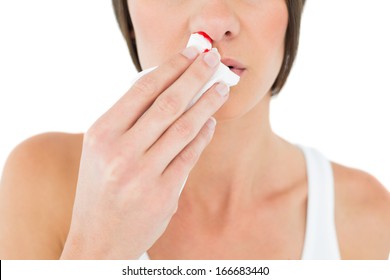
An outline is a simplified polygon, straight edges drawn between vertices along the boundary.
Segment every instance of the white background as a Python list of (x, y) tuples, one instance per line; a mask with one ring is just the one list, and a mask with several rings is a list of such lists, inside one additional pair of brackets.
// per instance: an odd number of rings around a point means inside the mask
[[(390, 112), (390, 87), (389, 83), (390, 51), (390, 0), (329, 0), (323, 1), (309, 0), (304, 12), (300, 50), (295, 66), (286, 87), (272, 103), (271, 119), (275, 131), (290, 141), (317, 148), (331, 160), (370, 172), (390, 190), (390, 132), (389, 128)], [(0, 170), (11, 150), (20, 142), (33, 135), (49, 131), (59, 131), (75, 133), (84, 131), (127, 90), (136, 72), (116, 23), (110, 1), (82, 0), (53, 1), (49, 0), (0, 0)]]

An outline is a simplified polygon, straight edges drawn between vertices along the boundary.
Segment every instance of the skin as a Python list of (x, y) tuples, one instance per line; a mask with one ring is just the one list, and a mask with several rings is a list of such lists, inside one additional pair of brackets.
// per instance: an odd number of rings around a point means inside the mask
[[(270, 88), (278, 73), (283, 56), (283, 43), (288, 17), (284, 0), (264, 1), (206, 1), (128, 0), (135, 31), (141, 64), (145, 68), (161, 64), (158, 69), (140, 80), (107, 112), (92, 125), (85, 135), (50, 133), (30, 138), (14, 149), (5, 165), (0, 192), (0, 259), (136, 259), (147, 250), (152, 259), (300, 259), (302, 254), (306, 221), (307, 185), (304, 156), (298, 148), (277, 136), (271, 129), (269, 118)], [(335, 222), (342, 259), (386, 259), (389, 253), (390, 241), (390, 197), (388, 192), (377, 180), (367, 173), (332, 163), (335, 182)], [(205, 64), (206, 53), (189, 57), (189, 50), (182, 51), (190, 34), (201, 30), (207, 32), (222, 56), (236, 59), (245, 65), (246, 70), (238, 86), (232, 88), (228, 97), (219, 96), (214, 85), (186, 114), (184, 109), (198, 88), (205, 83), (216, 69)], [(215, 130), (204, 125), (212, 115), (218, 120)], [(186, 176), (192, 171), (180, 198), (179, 191)]]

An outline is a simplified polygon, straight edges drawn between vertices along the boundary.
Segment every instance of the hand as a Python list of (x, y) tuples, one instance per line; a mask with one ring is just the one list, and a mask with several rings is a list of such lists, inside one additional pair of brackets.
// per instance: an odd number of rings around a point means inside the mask
[(190, 110), (184, 111), (194, 96), (215, 72), (219, 63), (219, 57), (213, 52), (198, 54), (195, 48), (188, 48), (136, 82), (126, 94), (109, 110), (95, 122), (85, 135), (84, 139), (76, 194), (70, 230), (61, 258), (92, 259), (137, 259), (152, 246), (165, 230), (177, 209), (180, 190), (184, 181), (211, 139), (215, 128), (215, 121), (211, 116), (227, 101), (229, 88), (222, 84), (212, 86)]

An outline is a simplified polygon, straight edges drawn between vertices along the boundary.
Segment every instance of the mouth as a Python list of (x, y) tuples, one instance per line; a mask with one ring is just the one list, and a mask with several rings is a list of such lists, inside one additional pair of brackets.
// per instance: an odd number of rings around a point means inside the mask
[(227, 66), (231, 71), (241, 77), (244, 73), (246, 71), (246, 67), (239, 62), (233, 59), (227, 58), (225, 58), (220, 61)]
[(246, 69), (242, 68), (236, 68), (232, 66), (228, 66), (230, 70), (241, 77)]

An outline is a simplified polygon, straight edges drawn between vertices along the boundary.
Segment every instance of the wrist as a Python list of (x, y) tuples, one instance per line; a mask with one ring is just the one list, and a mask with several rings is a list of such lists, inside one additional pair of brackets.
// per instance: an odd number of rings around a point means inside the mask
[(87, 255), (85, 248), (85, 244), (80, 237), (76, 237), (72, 234), (69, 233), (65, 243), (64, 246), (62, 253), (60, 257), (60, 260), (74, 260), (91, 259), (91, 256), (87, 257), (88, 253)]
[(128, 254), (130, 252), (117, 252), (112, 250), (112, 246), (105, 246), (104, 245), (102, 249), (102, 242), (94, 242), (95, 238), (84, 238), (82, 234), (73, 233), (69, 233), (59, 260), (125, 260), (138, 260), (139, 256)]

